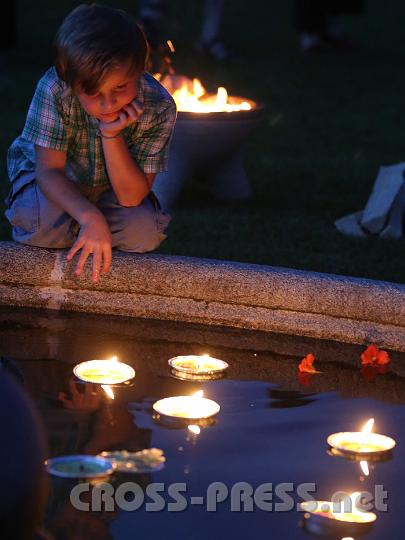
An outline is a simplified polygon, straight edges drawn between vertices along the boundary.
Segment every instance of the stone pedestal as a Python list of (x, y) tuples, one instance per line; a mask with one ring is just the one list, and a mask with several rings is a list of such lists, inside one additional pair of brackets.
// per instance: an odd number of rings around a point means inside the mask
[(218, 199), (227, 201), (246, 200), (251, 197), (252, 192), (246, 172), (243, 166), (241, 156), (243, 144), (258, 126), (263, 118), (263, 107), (260, 106), (253, 110), (228, 113), (179, 113), (172, 140), (168, 172), (157, 174), (153, 188), (164, 209), (168, 209), (174, 204), (186, 182), (193, 178), (200, 180), (206, 185), (208, 191)]

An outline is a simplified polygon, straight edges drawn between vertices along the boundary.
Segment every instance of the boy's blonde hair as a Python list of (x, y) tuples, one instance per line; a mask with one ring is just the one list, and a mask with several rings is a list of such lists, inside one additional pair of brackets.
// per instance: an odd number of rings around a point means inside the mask
[(82, 4), (73, 10), (64, 20), (57, 33), (55, 41), (56, 53), (55, 65), (59, 77), (74, 91), (78, 89), (88, 94), (93, 94), (97, 91), (108, 70), (123, 62), (130, 61), (130, 71), (139, 74), (144, 72), (148, 55), (148, 46), (142, 31), (129, 14), (122, 10), (96, 4)]

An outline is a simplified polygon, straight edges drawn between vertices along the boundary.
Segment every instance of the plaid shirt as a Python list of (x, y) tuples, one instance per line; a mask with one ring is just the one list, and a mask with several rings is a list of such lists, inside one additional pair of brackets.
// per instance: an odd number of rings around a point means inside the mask
[[(90, 116), (83, 110), (77, 97), (67, 91), (66, 84), (58, 78), (55, 68), (51, 67), (39, 82), (30, 106), (22, 134), (11, 145), (7, 157), (9, 178), (13, 183), (21, 172), (35, 173), (35, 150), (34, 145), (66, 152), (67, 158), (65, 169), (68, 178), (80, 184), (93, 187), (108, 185), (109, 181), (104, 158), (101, 139), (97, 134), (98, 120)], [(172, 98), (162, 85), (149, 74), (144, 73), (139, 80), (137, 99), (144, 105), (144, 111), (139, 120), (125, 128), (122, 133), (127, 143), (130, 153), (140, 168), (146, 173), (164, 172), (167, 167), (169, 144), (176, 118), (176, 107)]]

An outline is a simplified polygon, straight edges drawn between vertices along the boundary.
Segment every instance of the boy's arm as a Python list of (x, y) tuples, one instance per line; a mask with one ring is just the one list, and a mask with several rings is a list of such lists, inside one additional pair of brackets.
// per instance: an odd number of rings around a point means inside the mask
[(123, 206), (138, 206), (149, 193), (156, 173), (144, 173), (139, 167), (133, 158), (122, 135), (121, 134), (113, 138), (106, 138), (102, 137), (102, 142), (105, 160), (109, 178), (113, 189), (117, 197), (119, 204)]
[(98, 208), (91, 203), (79, 192), (74, 183), (67, 178), (64, 171), (66, 160), (66, 152), (41, 147), (36, 145), (36, 177), (39, 188), (49, 199), (64, 210), (80, 224), (80, 234), (68, 254), (66, 259), (71, 260), (77, 251), (82, 250), (80, 257), (75, 270), (76, 275), (80, 275), (89, 254), (93, 253), (93, 282), (98, 280), (102, 260), (104, 272), (108, 272), (112, 257), (111, 250), (111, 233), (104, 217)]
[(156, 114), (152, 125), (143, 133), (140, 142), (136, 141), (135, 152), (129, 148), (121, 132), (127, 126), (138, 121), (143, 112), (142, 105), (135, 99), (121, 110), (118, 119), (111, 123), (100, 122), (99, 127), (107, 170), (109, 178), (119, 203), (124, 206), (139, 206), (150, 191), (157, 172), (165, 170), (165, 165), (169, 141), (172, 133), (176, 117), (176, 108), (173, 100)]

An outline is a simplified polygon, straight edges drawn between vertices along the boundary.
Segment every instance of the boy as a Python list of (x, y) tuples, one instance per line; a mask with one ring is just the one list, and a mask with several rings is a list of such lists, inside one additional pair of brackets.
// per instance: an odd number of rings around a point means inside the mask
[(93, 255), (92, 281), (98, 282), (101, 268), (108, 273), (114, 248), (124, 251), (145, 252), (155, 249), (163, 241), (170, 217), (161, 212), (158, 202), (151, 189), (156, 173), (164, 171), (167, 163), (169, 142), (176, 118), (176, 109), (173, 99), (162, 86), (145, 71), (148, 48), (142, 32), (125, 12), (110, 7), (93, 4), (79, 6), (66, 17), (56, 36), (56, 63), (39, 82), (28, 113), (22, 135), (15, 140), (8, 152), (8, 171), (12, 186), (7, 202), (6, 215), (13, 227), (13, 240), (38, 247), (60, 248), (71, 247), (67, 257), (69, 261), (81, 250), (75, 271), (76, 276), (80, 274), (89, 255)]

